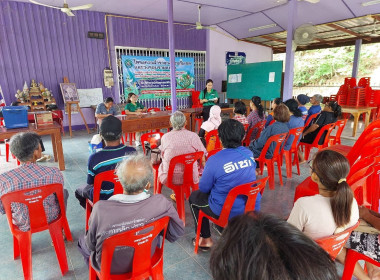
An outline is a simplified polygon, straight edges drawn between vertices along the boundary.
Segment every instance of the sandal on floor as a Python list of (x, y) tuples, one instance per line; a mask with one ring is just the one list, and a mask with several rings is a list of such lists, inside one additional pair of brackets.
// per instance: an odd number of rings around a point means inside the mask
[[(202, 246), (199, 245), (198, 247), (201, 251), (206, 252), (210, 250), (211, 248), (212, 247)], [(192, 241), (194, 248), (195, 246), (195, 244), (196, 238), (193, 238)]]
[(175, 193), (172, 193), (170, 196), (171, 199), (175, 202), (176, 202), (176, 198)]

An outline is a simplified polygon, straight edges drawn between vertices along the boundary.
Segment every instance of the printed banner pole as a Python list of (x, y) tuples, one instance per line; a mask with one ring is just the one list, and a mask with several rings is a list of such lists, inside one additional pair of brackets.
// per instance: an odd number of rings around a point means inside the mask
[(169, 46), (170, 68), (170, 73), (171, 95), (171, 100), (172, 112), (175, 112), (177, 109), (176, 88), (176, 73), (175, 56), (174, 35), (173, 13), (173, 0), (167, 0), (168, 14), (168, 26)]

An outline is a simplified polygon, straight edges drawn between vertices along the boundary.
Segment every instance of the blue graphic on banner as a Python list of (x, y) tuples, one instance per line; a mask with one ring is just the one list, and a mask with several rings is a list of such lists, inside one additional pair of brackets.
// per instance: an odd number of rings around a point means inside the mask
[[(170, 64), (169, 57), (132, 56), (122, 55), (121, 58), (123, 73), (123, 84), (126, 97), (131, 92), (140, 95), (140, 99), (169, 97), (171, 95), (170, 80)], [(191, 94), (195, 87), (194, 84), (194, 58), (186, 57), (175, 57), (176, 71), (176, 88), (177, 96), (186, 96)]]

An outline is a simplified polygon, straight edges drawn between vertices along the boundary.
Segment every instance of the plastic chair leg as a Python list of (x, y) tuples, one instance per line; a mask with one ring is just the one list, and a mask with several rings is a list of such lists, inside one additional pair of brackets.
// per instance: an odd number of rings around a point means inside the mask
[(311, 149), (310, 147), (306, 146), (305, 147), (305, 160), (308, 160), (309, 158), (310, 153)]
[(300, 168), (298, 154), (296, 150), (293, 154), (294, 154), (294, 161), (296, 165), (297, 169), (298, 175), (300, 175)]
[(31, 239), (31, 235), (30, 231), (19, 235), (17, 238), (19, 242), (19, 246), (20, 250), (21, 258), (22, 265), (24, 277), (25, 280), (31, 280), (33, 279), (32, 274), (32, 264)]
[(58, 224), (53, 224), (49, 226), (49, 230), (53, 243), (56, 254), (60, 267), (62, 275), (64, 275), (68, 270), (68, 266), (66, 253), (64, 241), (62, 231), (62, 227)]
[(197, 230), (195, 244), (194, 253), (197, 254), (198, 252), (199, 242), (201, 227), (202, 221), (204, 217), (204, 213), (200, 210), (199, 211), (198, 221)]
[(63, 222), (63, 229), (66, 237), (66, 241), (67, 240), (72, 242), (73, 240), (71, 232), (69, 226), (67, 219), (64, 221)]
[(181, 187), (175, 188), (174, 191), (176, 196), (176, 200), (177, 210), (180, 220), (181, 218), (185, 226), (185, 207), (184, 202), (185, 204), (184, 197), (184, 193), (182, 185)]
[(97, 280), (97, 274), (96, 272), (91, 265), (90, 263), (89, 266), (89, 280)]
[(281, 164), (279, 160), (277, 160), (277, 164), (278, 170), (279, 175), (280, 185), (283, 186), (282, 173), (281, 168)]
[(292, 167), (291, 156), (291, 152), (289, 151), (284, 151), (285, 162), (286, 166), (287, 178), (292, 178)]
[(88, 201), (86, 201), (86, 215), (85, 228), (87, 232), (88, 229), (88, 222), (92, 209), (92, 207)]
[(275, 185), (274, 170), (274, 164), (272, 161), (271, 163), (267, 163), (267, 168), (269, 180), (269, 187), (271, 190), (275, 189)]
[(20, 256), (19, 243), (16, 237), (14, 235), (13, 238), (13, 246), (14, 256), (14, 260), (18, 258)]
[(160, 261), (159, 261), (152, 267), (151, 272), (151, 276), (152, 280), (164, 280), (163, 271), (163, 258), (161, 258)]
[(9, 162), (9, 157), (10, 149), (9, 151), (10, 147), (9, 149), (9, 143), (6, 139), (5, 141), (5, 145), (6, 153), (6, 162)]

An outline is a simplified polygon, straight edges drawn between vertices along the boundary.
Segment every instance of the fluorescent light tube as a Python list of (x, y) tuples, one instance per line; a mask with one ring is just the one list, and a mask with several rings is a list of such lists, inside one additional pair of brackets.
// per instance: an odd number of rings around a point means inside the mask
[(380, 4), (380, 0), (374, 0), (372, 1), (364, 2), (360, 5), (365, 6), (370, 6), (371, 5)]
[[(258, 30), (265, 29), (277, 26), (277, 24), (273, 23), (275, 24), (271, 24), (258, 27), (254, 27), (249, 29), (250, 32)], [(380, 3), (380, 0), (379, 1)]]

